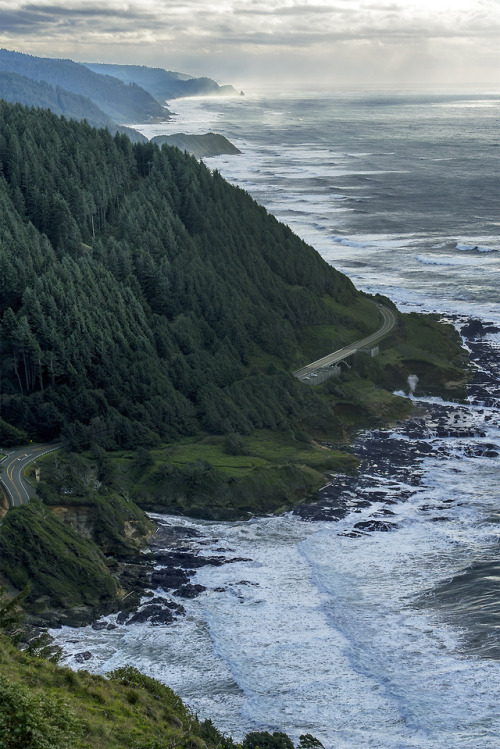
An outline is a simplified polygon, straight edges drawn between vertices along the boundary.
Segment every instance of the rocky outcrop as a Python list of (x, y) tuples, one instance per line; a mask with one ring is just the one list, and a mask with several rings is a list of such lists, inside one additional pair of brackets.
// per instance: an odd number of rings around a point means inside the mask
[(225, 155), (236, 155), (242, 152), (222, 135), (214, 133), (209, 133), (201, 135), (193, 135), (181, 133), (170, 135), (163, 135), (154, 137), (151, 141), (160, 146), (164, 144), (177, 147), (182, 151), (186, 151), (198, 158)]

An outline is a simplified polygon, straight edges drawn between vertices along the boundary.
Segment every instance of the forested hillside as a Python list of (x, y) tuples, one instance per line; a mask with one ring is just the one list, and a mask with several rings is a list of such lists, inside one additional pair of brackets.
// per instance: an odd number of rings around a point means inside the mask
[(208, 77), (193, 77), (188, 75), (159, 68), (153, 68), (145, 66), (96, 63), (84, 63), (88, 68), (96, 73), (105, 74), (116, 77), (126, 83), (136, 83), (154, 96), (159, 102), (164, 103), (166, 99), (190, 96), (223, 95), (235, 95), (239, 93), (230, 85), (221, 86)]
[(140, 123), (153, 118), (167, 119), (170, 113), (155, 100), (150, 94), (135, 83), (129, 85), (108, 75), (101, 75), (91, 71), (83, 65), (69, 60), (42, 58), (3, 49), (0, 49), (0, 70), (24, 76), (35, 81), (44, 81), (54, 87), (60, 86), (66, 90), (89, 98), (108, 116), (118, 124)]
[(124, 132), (134, 141), (147, 141), (145, 137), (133, 129), (118, 125), (95, 104), (88, 97), (73, 93), (59, 86), (54, 87), (44, 81), (35, 81), (25, 76), (0, 70), (0, 98), (13, 103), (18, 103), (39, 108), (50, 109), (54, 114), (77, 120), (85, 119), (94, 127), (106, 127), (113, 135), (117, 132)]
[(308, 358), (306, 331), (312, 326), (333, 326), (328, 348), (353, 340), (377, 327), (372, 304), (310, 248), (240, 190), (177, 149), (140, 143), (132, 145), (127, 137), (58, 118), (49, 113), (0, 102), (0, 273), (2, 418), (37, 439), (49, 439), (63, 433), (70, 447), (81, 448), (94, 444), (107, 448), (144, 446), (198, 432), (250, 434), (254, 428), (282, 429), (289, 425), (328, 418), (328, 408), (314, 390), (299, 383), (288, 372)]

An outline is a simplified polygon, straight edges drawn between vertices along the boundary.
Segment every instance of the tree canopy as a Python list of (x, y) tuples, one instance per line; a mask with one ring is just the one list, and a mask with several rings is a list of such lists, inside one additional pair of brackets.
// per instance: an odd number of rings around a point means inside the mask
[(296, 381), (288, 372), (304, 360), (300, 341), (307, 326), (341, 326), (354, 341), (370, 327), (359, 312), (366, 302), (349, 281), (241, 189), (230, 186), (220, 175), (175, 148), (132, 142), (125, 136), (54, 116), (51, 112), (0, 102), (0, 276), (2, 420), (38, 439), (51, 439), (62, 432), (70, 446), (80, 448), (95, 443), (106, 449), (155, 445), (156, 441), (204, 431), (246, 434), (257, 428), (281, 428), (326, 408), (315, 393)]

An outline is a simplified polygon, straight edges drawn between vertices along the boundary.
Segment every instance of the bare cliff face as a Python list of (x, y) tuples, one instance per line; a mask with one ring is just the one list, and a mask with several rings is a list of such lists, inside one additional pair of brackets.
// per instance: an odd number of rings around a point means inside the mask
[(8, 510), (10, 506), (7, 497), (4, 492), (0, 488), (0, 520), (4, 517)]
[(52, 506), (51, 509), (54, 514), (84, 538), (91, 539), (95, 533), (96, 517), (96, 508), (91, 505), (80, 505), (66, 506), (63, 505), (59, 506)]
[[(51, 506), (51, 510), (57, 517), (68, 525), (77, 533), (84, 538), (91, 539), (95, 538), (97, 532), (98, 518), (99, 513), (95, 505), (91, 504), (80, 504), (78, 505), (55, 505)], [(144, 523), (141, 521), (125, 520), (121, 529), (123, 537), (139, 549), (145, 546), (151, 534), (151, 530), (144, 532)]]

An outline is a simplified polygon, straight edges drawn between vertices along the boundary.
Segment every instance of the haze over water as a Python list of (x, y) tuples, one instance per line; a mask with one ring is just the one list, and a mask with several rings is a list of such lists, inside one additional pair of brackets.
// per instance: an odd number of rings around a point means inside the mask
[[(168, 518), (164, 521), (202, 532), (191, 544), (202, 553), (246, 557), (249, 561), (199, 569), (194, 580), (208, 587), (199, 598), (185, 602), (186, 616), (167, 628), (141, 624), (101, 632), (65, 629), (57, 635), (65, 645), (69, 664), (76, 667), (72, 654), (88, 648), (94, 656), (84, 667), (103, 672), (127, 662), (168, 683), (200, 714), (237, 738), (249, 730), (285, 730), (296, 739), (300, 733), (313, 733), (329, 748), (495, 749), (500, 743), (500, 618), (498, 550), (500, 425), (498, 380), (500, 335), (493, 332), (485, 337), (480, 382), (467, 405), (458, 406), (415, 395), (422, 408), (414, 425), (361, 436), (355, 449), (364, 460), (360, 481), (335, 489), (351, 510), (339, 521), (306, 522), (295, 515), (236, 523), (212, 523)], [(242, 155), (207, 160), (208, 165), (248, 191), (361, 288), (390, 295), (402, 310), (438, 311), (462, 323), (472, 315), (500, 327), (500, 94), (428, 93), (324, 93), (251, 95), (232, 99), (176, 101), (177, 122), (141, 128), (149, 135), (170, 132), (222, 132), (243, 151)], [(356, 533), (357, 522), (388, 521), (391, 530)], [(451, 437), (442, 429), (442, 419), (449, 419)]]

